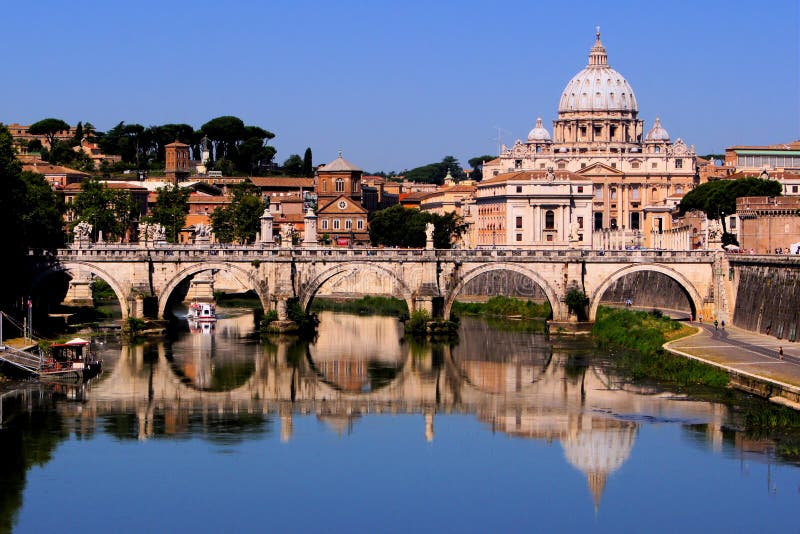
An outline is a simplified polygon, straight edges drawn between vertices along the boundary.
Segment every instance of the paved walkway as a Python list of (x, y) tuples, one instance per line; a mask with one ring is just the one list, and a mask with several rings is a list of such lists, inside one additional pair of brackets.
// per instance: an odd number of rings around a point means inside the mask
[[(667, 350), (703, 361), (722, 368), (731, 369), (743, 374), (759, 377), (767, 381), (800, 389), (800, 343), (794, 343), (765, 335), (751, 332), (732, 326), (715, 329), (712, 324), (694, 322), (693, 325), (700, 327), (700, 331), (694, 335), (664, 344)], [(779, 347), (783, 347), (784, 359), (779, 358)]]

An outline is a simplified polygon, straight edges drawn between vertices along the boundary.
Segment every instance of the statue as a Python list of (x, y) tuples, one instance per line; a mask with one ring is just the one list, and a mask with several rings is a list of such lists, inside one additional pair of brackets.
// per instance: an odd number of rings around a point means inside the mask
[(553, 167), (548, 167), (546, 173), (546, 178), (549, 182), (553, 182), (556, 178), (556, 176)]
[(152, 238), (153, 242), (166, 242), (166, 234), (165, 227), (160, 224), (155, 224), (151, 227), (153, 227), (153, 234)]
[(572, 221), (570, 225), (569, 240), (572, 241), (577, 241), (579, 240), (578, 236), (579, 226), (577, 222), (576, 221)]
[(74, 228), (74, 239), (77, 241), (86, 241), (90, 240), (92, 229), (92, 225), (84, 221), (80, 221)]
[(433, 236), (435, 228), (433, 224), (429, 222), (425, 226), (426, 241), (430, 242), (433, 241)]
[(194, 228), (195, 238), (209, 238), (211, 234), (211, 225), (203, 223), (197, 223)]

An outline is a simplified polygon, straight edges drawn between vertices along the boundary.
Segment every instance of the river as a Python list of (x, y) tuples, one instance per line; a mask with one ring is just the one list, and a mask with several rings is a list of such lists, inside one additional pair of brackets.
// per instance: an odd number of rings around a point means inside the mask
[(7, 389), (0, 404), (0, 529), (17, 532), (70, 531), (287, 531), (474, 532), (501, 531), (796, 531), (800, 516), (800, 467), (776, 454), (777, 440), (743, 434), (729, 404), (688, 396), (661, 387), (628, 384), (609, 369), (609, 357), (584, 340), (546, 336), (464, 317), (457, 344), (423, 345), (404, 340), (397, 318), (322, 312), (317, 339), (303, 344), (279, 337), (259, 339), (252, 310), (220, 308), (221, 318), (213, 329), (191, 331), (186, 325), (163, 338), (128, 347), (112, 336), (95, 342), (104, 359), (104, 372), (83, 386), (22, 384)]

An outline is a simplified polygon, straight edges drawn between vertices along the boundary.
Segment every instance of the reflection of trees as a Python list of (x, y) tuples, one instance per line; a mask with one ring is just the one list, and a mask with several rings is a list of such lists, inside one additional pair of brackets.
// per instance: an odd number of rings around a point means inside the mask
[[(61, 416), (50, 406), (44, 409), (38, 408), (30, 412), (22, 405), (23, 395), (7, 397), (3, 399), (3, 415), (11, 420), (4, 422), (0, 438), (0, 487), (0, 532), (12, 532), (17, 514), (22, 504), (22, 494), (25, 487), (27, 470), (34, 466), (43, 466), (51, 460), (53, 452), (58, 444), (68, 436), (63, 426)], [(46, 398), (48, 403), (52, 399)]]

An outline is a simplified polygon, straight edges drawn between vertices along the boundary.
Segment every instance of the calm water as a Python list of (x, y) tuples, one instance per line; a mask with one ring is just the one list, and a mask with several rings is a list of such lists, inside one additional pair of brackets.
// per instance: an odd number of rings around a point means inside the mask
[(84, 388), (32, 386), (9, 392), (3, 397), (0, 436), (0, 528), (21, 532), (260, 531), (357, 532), (624, 531), (800, 532), (800, 468), (776, 458), (774, 441), (754, 439), (730, 429), (737, 423), (725, 405), (688, 398), (660, 390), (626, 385), (606, 370), (605, 357), (584, 343), (498, 329), (478, 320), (463, 320), (460, 342), (452, 347), (422, 347), (401, 341), (402, 327), (395, 319), (323, 313), (318, 338), (311, 344), (295, 344), (276, 338), (264, 343), (254, 336), (254, 318), (247, 311), (227, 310), (214, 330), (180, 331), (166, 340), (129, 348), (109, 338), (102, 346), (106, 370)]

